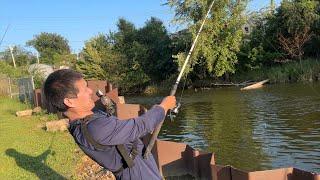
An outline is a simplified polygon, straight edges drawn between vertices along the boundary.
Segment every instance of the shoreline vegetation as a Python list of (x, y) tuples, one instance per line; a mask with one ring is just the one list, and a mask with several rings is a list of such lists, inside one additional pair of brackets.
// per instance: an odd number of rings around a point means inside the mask
[[(320, 59), (305, 59), (300, 62), (294, 61), (284, 64), (280, 64), (276, 66), (272, 67), (264, 68), (256, 70), (252, 70), (247, 72), (238, 72), (232, 75), (230, 75), (229, 80), (223, 78), (217, 79), (218, 78), (200, 80), (193, 82), (187, 83), (185, 89), (206, 89), (218, 87), (231, 86), (244, 86), (253, 82), (257, 82), (265, 79), (269, 79), (269, 83), (274, 84), (282, 83), (311, 82), (316, 82), (320, 80)], [(160, 83), (155, 85), (151, 85), (147, 86), (144, 90), (141, 90), (141, 93), (135, 93), (137, 94), (150, 95), (157, 94), (168, 93), (172, 87), (174, 80), (169, 81), (164, 81)], [(179, 88), (183, 88), (183, 82)], [(185, 81), (183, 78), (181, 81)]]

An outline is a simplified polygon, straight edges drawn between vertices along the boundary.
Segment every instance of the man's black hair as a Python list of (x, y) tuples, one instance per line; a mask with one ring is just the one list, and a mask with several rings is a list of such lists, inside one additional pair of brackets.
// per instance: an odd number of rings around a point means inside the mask
[(68, 108), (64, 103), (64, 99), (67, 98), (73, 98), (77, 97), (78, 91), (78, 90), (75, 86), (75, 82), (83, 78), (82, 74), (70, 69), (61, 69), (63, 70), (58, 70), (50, 74), (46, 80), (43, 87), (44, 101), (45, 104), (48, 112), (54, 113), (59, 112), (65, 112)]

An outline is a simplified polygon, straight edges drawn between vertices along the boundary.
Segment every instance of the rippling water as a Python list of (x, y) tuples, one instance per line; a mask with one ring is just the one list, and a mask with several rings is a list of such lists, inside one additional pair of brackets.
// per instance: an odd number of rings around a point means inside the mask
[[(188, 91), (184, 93), (182, 100), (182, 106), (178, 115), (172, 123), (168, 118), (164, 124), (160, 136), (161, 139), (186, 143), (197, 149), (214, 152), (216, 156), (216, 160), (218, 164), (229, 164), (241, 169), (250, 171), (292, 166), (306, 170), (320, 173), (320, 84), (289, 84), (285, 85), (268, 85), (262, 89), (247, 91), (240, 91), (238, 87), (226, 88), (220, 88), (195, 92)], [(133, 103), (139, 103), (149, 106), (160, 101), (163, 96), (143, 97), (128, 97), (127, 101)]]

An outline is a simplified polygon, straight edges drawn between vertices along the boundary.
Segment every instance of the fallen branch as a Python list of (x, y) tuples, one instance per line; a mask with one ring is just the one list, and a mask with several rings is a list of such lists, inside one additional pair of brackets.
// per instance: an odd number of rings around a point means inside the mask
[(241, 90), (248, 90), (255, 89), (263, 87), (263, 83), (264, 85), (266, 83), (270, 80), (268, 79), (261, 81), (245, 87), (240, 89)]

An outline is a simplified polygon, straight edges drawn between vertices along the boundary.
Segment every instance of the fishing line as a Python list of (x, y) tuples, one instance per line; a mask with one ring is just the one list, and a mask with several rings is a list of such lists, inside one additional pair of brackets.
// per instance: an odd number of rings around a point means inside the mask
[[(186, 85), (188, 73), (185, 77), (181, 93), (178, 101), (177, 102), (177, 106), (180, 107), (181, 105), (182, 99), (183, 93), (184, 95), (184, 90)], [(170, 120), (173, 121), (173, 117), (176, 117), (175, 113), (174, 115), (172, 111), (170, 111), (169, 114)]]
[(182, 97), (184, 93), (185, 85), (186, 87), (187, 78), (188, 74), (187, 76), (186, 74), (184, 82), (181, 93), (179, 99), (179, 103), (183, 102), (182, 101)]
[[(189, 73), (187, 73), (184, 78), (185, 78), (184, 81), (182, 88), (181, 94), (180, 95), (178, 104), (181, 104), (183, 95), (184, 93), (185, 87), (188, 79)], [(192, 66), (193, 65), (190, 65), (190, 69)], [(191, 62), (190, 64), (192, 64)]]

